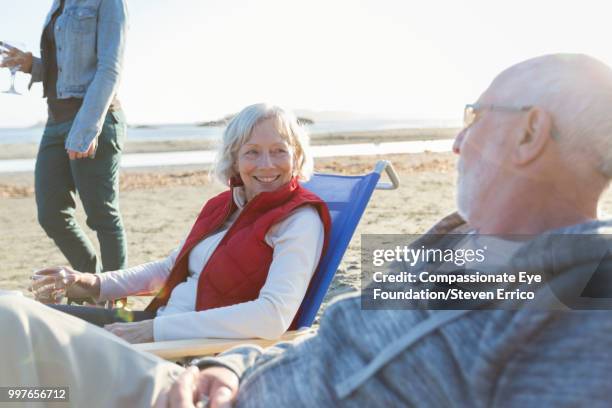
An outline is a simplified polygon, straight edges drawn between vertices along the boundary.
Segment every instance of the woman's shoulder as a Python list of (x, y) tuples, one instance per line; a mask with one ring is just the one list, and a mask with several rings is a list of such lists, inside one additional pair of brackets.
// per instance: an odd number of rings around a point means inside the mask
[(231, 200), (231, 190), (226, 190), (206, 200), (200, 212), (200, 216), (214, 212), (217, 210), (227, 207), (227, 203)]
[(269, 236), (274, 237), (279, 237), (291, 232), (298, 232), (307, 235), (324, 231), (323, 230), (323, 224), (318, 212), (314, 206), (309, 204), (307, 204), (299, 207), (290, 212), (289, 215), (271, 227), (268, 233)]
[(230, 190), (226, 190), (217, 194), (210, 198), (205, 201), (205, 205), (207, 205), (210, 203), (212, 204), (221, 202), (224, 203), (230, 200), (232, 196), (232, 191)]
[(127, 19), (127, 0), (92, 0), (97, 3), (98, 3), (99, 7), (97, 9), (99, 17), (106, 17), (118, 22), (125, 22)]
[(320, 221), (320, 217), (318, 212), (314, 205), (310, 204), (305, 204), (291, 211), (287, 219), (291, 218), (296, 219), (312, 222), (316, 220)]

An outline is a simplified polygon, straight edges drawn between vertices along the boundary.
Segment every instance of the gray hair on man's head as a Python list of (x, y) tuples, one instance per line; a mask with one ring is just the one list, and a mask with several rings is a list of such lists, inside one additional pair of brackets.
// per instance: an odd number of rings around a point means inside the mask
[(518, 106), (532, 105), (541, 107), (553, 116), (553, 136), (557, 137), (561, 151), (569, 162), (588, 156), (599, 172), (609, 179), (612, 178), (612, 69), (597, 59), (581, 54), (555, 54), (537, 57), (512, 66), (500, 74), (492, 83), (491, 89), (495, 88), (495, 95), (506, 103), (512, 103)]
[(231, 178), (237, 175), (235, 168), (238, 151), (242, 145), (248, 141), (255, 126), (264, 120), (271, 118), (275, 120), (276, 128), (282, 137), (291, 147), (293, 151), (294, 174), (301, 180), (308, 180), (313, 172), (313, 159), (310, 151), (308, 135), (302, 126), (298, 124), (296, 117), (289, 111), (277, 106), (264, 103), (259, 103), (245, 107), (229, 122), (223, 134), (222, 143), (218, 151), (214, 173), (218, 180), (227, 186)]

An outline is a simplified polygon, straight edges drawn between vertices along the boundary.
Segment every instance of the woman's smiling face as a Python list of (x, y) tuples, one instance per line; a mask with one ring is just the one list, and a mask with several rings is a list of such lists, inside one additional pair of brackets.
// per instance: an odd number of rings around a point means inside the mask
[(267, 118), (256, 124), (253, 129), (249, 138), (239, 149), (235, 166), (243, 182), (247, 200), (249, 201), (259, 193), (267, 191), (274, 191), (291, 180), (294, 168), (294, 156), (292, 148), (277, 130), (275, 118)]

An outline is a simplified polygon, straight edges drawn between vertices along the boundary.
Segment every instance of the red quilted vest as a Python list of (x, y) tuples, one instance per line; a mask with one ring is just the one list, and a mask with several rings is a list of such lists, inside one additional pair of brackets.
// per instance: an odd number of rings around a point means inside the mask
[[(295, 177), (289, 183), (272, 192), (262, 192), (249, 201), (227, 232), (204, 267), (199, 277), (195, 309), (198, 311), (232, 305), (257, 299), (267, 277), (274, 250), (265, 242), (265, 236), (271, 226), (282, 220), (298, 207), (305, 205), (314, 205), (323, 223), (325, 234), (323, 252), (327, 247), (331, 221), (326, 204), (316, 195), (300, 186)], [(188, 259), (190, 251), (205, 238), (218, 230), (237, 208), (230, 189), (209, 200), (204, 206), (189, 234), (162, 289), (145, 310), (154, 311), (166, 304), (174, 287), (186, 280), (188, 273)]]

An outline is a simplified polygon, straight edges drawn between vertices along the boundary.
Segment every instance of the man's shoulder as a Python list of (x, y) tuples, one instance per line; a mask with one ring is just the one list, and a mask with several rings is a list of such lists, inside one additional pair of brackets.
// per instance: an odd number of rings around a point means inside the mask
[(466, 222), (457, 211), (455, 211), (447, 215), (435, 223), (430, 229), (426, 231), (424, 235), (437, 234), (447, 234), (451, 233), (456, 234), (462, 234), (470, 232), (470, 228)]
[(593, 220), (582, 223), (569, 226), (563, 227), (549, 231), (548, 234), (594, 234), (598, 234), (605, 235), (612, 234), (612, 218), (606, 218), (602, 219)]
[[(612, 218), (607, 217), (599, 219), (563, 227), (557, 228), (544, 233), (543, 235), (550, 234), (612, 234)], [(445, 216), (435, 223), (430, 229), (426, 231), (424, 235), (431, 234), (464, 234), (469, 233), (473, 230), (462, 217), (459, 213), (455, 211)]]

